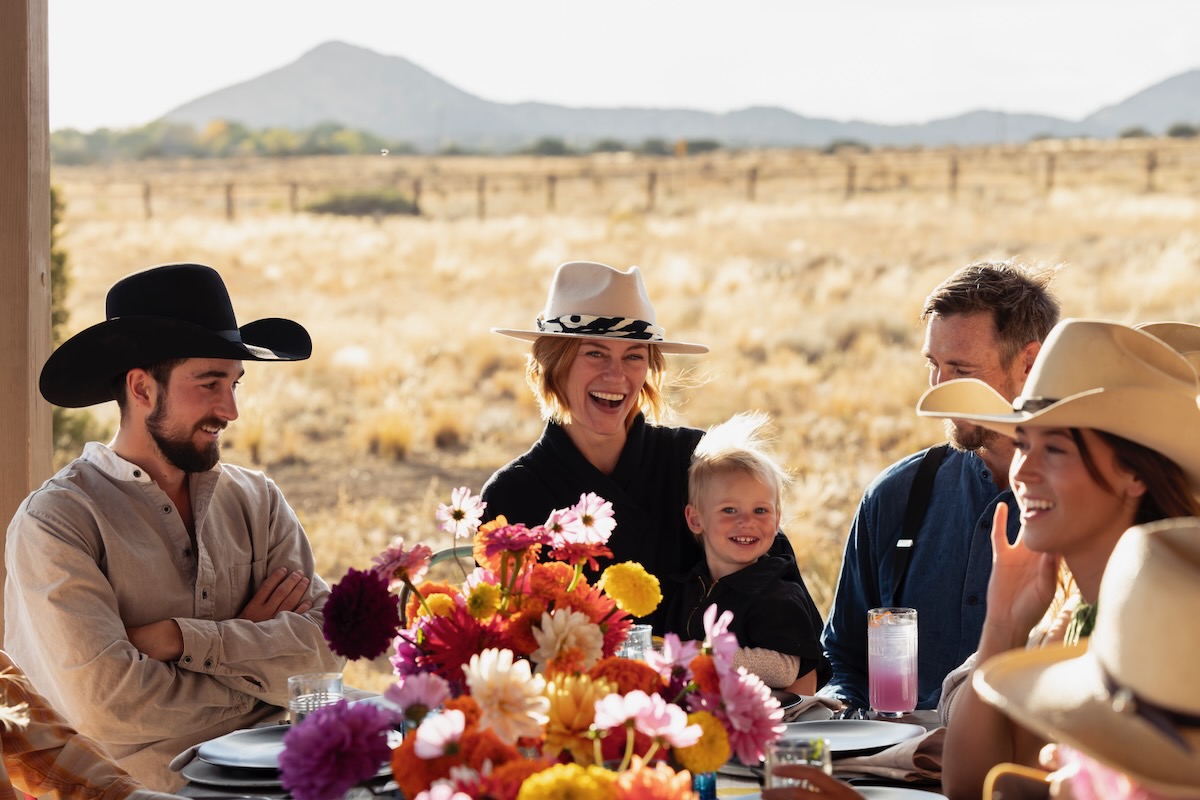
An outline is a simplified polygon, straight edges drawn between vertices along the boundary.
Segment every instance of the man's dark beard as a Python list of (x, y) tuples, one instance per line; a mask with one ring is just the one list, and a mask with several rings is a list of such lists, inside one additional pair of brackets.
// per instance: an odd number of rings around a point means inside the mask
[(970, 425), (964, 428), (957, 425), (950, 418), (944, 421), (945, 432), (950, 443), (956, 450), (976, 452), (987, 447), (1003, 435), (996, 432), (976, 425)]
[[(164, 393), (160, 398), (156, 408), (146, 420), (147, 429), (167, 461), (185, 473), (195, 473), (208, 471), (216, 465), (220, 456), (220, 448), (219, 441), (214, 441), (211, 446), (203, 450), (196, 447), (190, 436), (183, 438), (171, 438), (162, 425), (166, 410), (166, 397)], [(224, 428), (223, 424), (214, 418), (201, 421), (200, 426)]]

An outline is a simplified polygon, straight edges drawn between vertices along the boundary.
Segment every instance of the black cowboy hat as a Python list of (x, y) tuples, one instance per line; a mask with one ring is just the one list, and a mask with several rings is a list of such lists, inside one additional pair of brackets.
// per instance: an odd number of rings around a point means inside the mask
[(219, 274), (212, 267), (196, 264), (167, 264), (131, 274), (117, 282), (106, 295), (106, 321), (83, 330), (62, 344), (48, 359), (41, 372), (39, 386), (42, 396), (52, 404), (67, 407), (82, 407), (112, 400), (111, 381), (129, 370), (176, 358), (211, 358), (264, 361), (298, 361), (311, 356), (311, 337), (301, 325), (288, 319), (266, 318), (238, 327), (228, 292)]

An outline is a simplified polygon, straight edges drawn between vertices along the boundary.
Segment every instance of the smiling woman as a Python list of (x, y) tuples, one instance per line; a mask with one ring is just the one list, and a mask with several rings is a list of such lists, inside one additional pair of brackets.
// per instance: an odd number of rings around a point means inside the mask
[[(547, 428), (530, 450), (496, 472), (482, 489), (488, 516), (533, 522), (546, 519), (553, 509), (571, 507), (585, 492), (593, 492), (611, 501), (617, 525), (608, 543), (615, 561), (637, 561), (659, 579), (689, 571), (702, 554), (685, 521), (688, 464), (703, 431), (657, 425), (670, 411), (664, 391), (666, 353), (693, 354), (708, 352), (704, 345), (668, 340), (658, 323), (637, 266), (625, 272), (595, 262), (570, 262), (559, 266), (535, 330), (492, 329), (499, 334), (534, 342), (527, 360), (527, 380), (538, 400)], [(780, 533), (773, 544), (789, 562), (789, 572), (799, 578), (790, 544)], [(660, 611), (645, 620), (659, 627)]]

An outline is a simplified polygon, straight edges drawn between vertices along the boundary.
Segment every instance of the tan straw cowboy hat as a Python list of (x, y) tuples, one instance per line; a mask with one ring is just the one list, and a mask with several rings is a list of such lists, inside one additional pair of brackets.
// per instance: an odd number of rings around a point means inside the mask
[(665, 340), (665, 330), (657, 325), (654, 309), (648, 297), (639, 268), (634, 266), (624, 273), (601, 263), (578, 261), (562, 264), (557, 270), (551, 285), (544, 310), (536, 320), (537, 330), (491, 328), (493, 332), (514, 338), (532, 341), (542, 336), (637, 340), (655, 344), (665, 353), (693, 354), (709, 352), (706, 345)]
[(1200, 325), (1184, 322), (1166, 321), (1144, 323), (1134, 326), (1138, 329), (1151, 334), (1168, 344), (1183, 356), (1200, 372)]
[(1059, 323), (1049, 334), (1033, 364), (1022, 392), (1011, 404), (987, 384), (974, 378), (949, 381), (927, 390), (917, 404), (918, 415), (964, 420), (1015, 438), (1016, 427), (1025, 425), (1097, 429), (1136, 442), (1169, 458), (1185, 471), (1194, 489), (1200, 491), (1200, 408), (1196, 405), (1200, 386), (1196, 371), (1184, 357), (1155, 336), (1120, 323), (1069, 318)]
[(972, 677), (977, 694), (1024, 726), (1051, 740), (1066, 744), (1130, 776), (1144, 787), (1163, 793), (1195, 795), (1200, 784), (1200, 681), (1195, 677), (1200, 654), (1195, 615), (1200, 603), (1200, 518), (1166, 519), (1128, 529), (1113, 551), (1099, 589), (1096, 625), (1087, 645), (1012, 651), (988, 660)]

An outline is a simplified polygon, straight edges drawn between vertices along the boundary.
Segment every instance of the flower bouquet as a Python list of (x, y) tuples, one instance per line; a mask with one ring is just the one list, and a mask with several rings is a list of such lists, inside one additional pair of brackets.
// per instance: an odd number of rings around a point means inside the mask
[[(759, 678), (731, 665), (738, 642), (727, 629), (732, 615), (706, 610), (704, 642), (684, 642), (671, 633), (643, 661), (616, 656), (635, 618), (650, 614), (662, 600), (658, 581), (637, 563), (612, 563), (592, 585), (583, 569), (598, 570), (597, 558), (612, 557), (607, 542), (615, 525), (610, 503), (586, 493), (573, 508), (554, 511), (545, 523), (532, 528), (499, 517), (481, 526), (484, 504), (463, 487), (436, 513), (443, 530), (472, 540), (476, 566), (459, 586), (424, 580), (432, 554), (427, 546), (393, 542), (366, 572), (353, 569), (334, 587), (325, 609), (325, 635), (334, 651), (349, 658), (375, 658), (390, 649), (397, 682), (385, 691), (386, 704), (342, 703), (313, 712), (285, 737), (281, 766), (283, 784), (297, 800), (332, 800), (374, 776), (388, 759), (402, 796), (416, 800), (532, 800), (567, 796), (610, 799), (693, 798), (693, 775), (709, 775), (735, 755), (744, 763), (760, 762), (767, 745), (783, 733), (782, 708)], [(398, 746), (390, 748), (387, 737), (392, 728), (406, 733)], [(412, 594), (402, 617), (399, 594), (405, 589)]]

